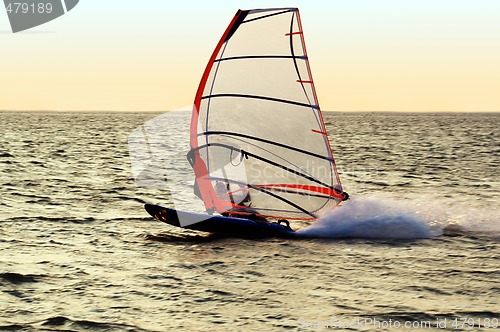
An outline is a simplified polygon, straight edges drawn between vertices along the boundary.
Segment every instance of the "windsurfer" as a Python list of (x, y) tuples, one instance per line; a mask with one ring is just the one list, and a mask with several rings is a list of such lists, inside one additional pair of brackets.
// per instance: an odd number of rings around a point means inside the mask
[(257, 222), (268, 222), (268, 220), (258, 214), (256, 210), (251, 207), (251, 196), (246, 186), (239, 184), (240, 189), (235, 191), (231, 191), (229, 183), (225, 183), (221, 181), (217, 181), (214, 187), (216, 193), (219, 198), (223, 200), (230, 200), (232, 204), (237, 204), (238, 206), (221, 213), (222, 216), (233, 217), (238, 217), (250, 219)]
[(240, 188), (236, 190), (231, 190), (230, 184), (221, 181), (217, 181), (214, 187), (216, 195), (222, 200), (229, 200), (231, 203), (246, 206), (246, 204), (251, 205), (251, 199), (250, 194), (247, 188), (242, 184), (238, 184)]
[(227, 198), (229, 191), (229, 184), (226, 184), (220, 181), (217, 181), (214, 187), (216, 195), (221, 199), (227, 199), (228, 197)]

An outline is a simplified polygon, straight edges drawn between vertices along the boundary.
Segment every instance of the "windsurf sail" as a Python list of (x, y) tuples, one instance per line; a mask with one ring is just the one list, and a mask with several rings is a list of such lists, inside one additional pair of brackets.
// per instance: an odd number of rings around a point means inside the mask
[(298, 8), (274, 8), (270, 9), (239, 10), (230, 23), (215, 49), (204, 72), (195, 98), (191, 121), (190, 136), (191, 149), (188, 156), (196, 176), (195, 191), (203, 201), (208, 212), (245, 216), (250, 214), (265, 217), (304, 220), (313, 219), (334, 207), (345, 198), (333, 156), (319, 105), (309, 64)]

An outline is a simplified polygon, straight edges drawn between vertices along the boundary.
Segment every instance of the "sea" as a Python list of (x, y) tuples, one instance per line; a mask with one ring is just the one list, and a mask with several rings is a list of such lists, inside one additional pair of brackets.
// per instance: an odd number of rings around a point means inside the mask
[[(188, 209), (195, 196), (176, 199), (160, 186), (143, 186), (136, 181), (130, 155), (130, 135), (148, 121), (161, 119), (161, 113), (79, 112), (0, 112), (0, 331), (310, 331), (319, 330), (359, 331), (500, 331), (500, 113), (359, 113), (325, 112), (324, 117), (342, 183), (351, 198), (315, 222), (291, 223), (305, 237), (292, 239), (274, 238), (260, 239), (221, 237), (179, 229), (154, 220), (143, 210), (143, 203), (159, 203)], [(171, 117), (167, 127), (181, 134), (187, 132), (189, 116)], [(173, 137), (170, 150), (185, 155), (188, 146), (177, 146)], [(175, 171), (168, 181), (176, 184)]]

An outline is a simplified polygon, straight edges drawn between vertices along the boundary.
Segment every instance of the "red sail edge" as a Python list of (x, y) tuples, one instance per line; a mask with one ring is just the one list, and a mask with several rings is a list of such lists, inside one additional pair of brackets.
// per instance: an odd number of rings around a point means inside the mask
[(196, 179), (196, 184), (207, 211), (208, 212), (216, 211), (220, 213), (228, 210), (228, 208), (217, 196), (209, 177), (207, 168), (204, 162), (201, 158), (198, 147), (198, 134), (197, 134), (199, 114), (202, 96), (215, 60), (223, 45), (234, 31), (234, 28), (237, 22), (241, 22), (241, 17), (246, 16), (247, 11), (238, 10), (219, 41), (209, 60), (199, 84), (193, 105), (190, 128), (190, 139), (191, 151), (193, 151), (193, 168)]

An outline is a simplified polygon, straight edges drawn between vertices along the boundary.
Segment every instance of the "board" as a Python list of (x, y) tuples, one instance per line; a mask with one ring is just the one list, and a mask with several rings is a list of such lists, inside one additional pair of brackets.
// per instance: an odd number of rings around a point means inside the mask
[[(213, 233), (242, 237), (260, 238), (269, 237), (293, 237), (297, 236), (296, 232), (292, 229), (284, 225), (273, 222), (254, 221), (254, 220), (243, 218), (228, 217), (217, 215), (211, 215), (182, 211), (169, 208), (158, 205), (150, 204), (145, 204), (145, 210), (153, 217), (158, 220), (166, 223), (170, 225), (187, 229)], [(181, 225), (181, 220), (184, 225), (186, 226)]]

